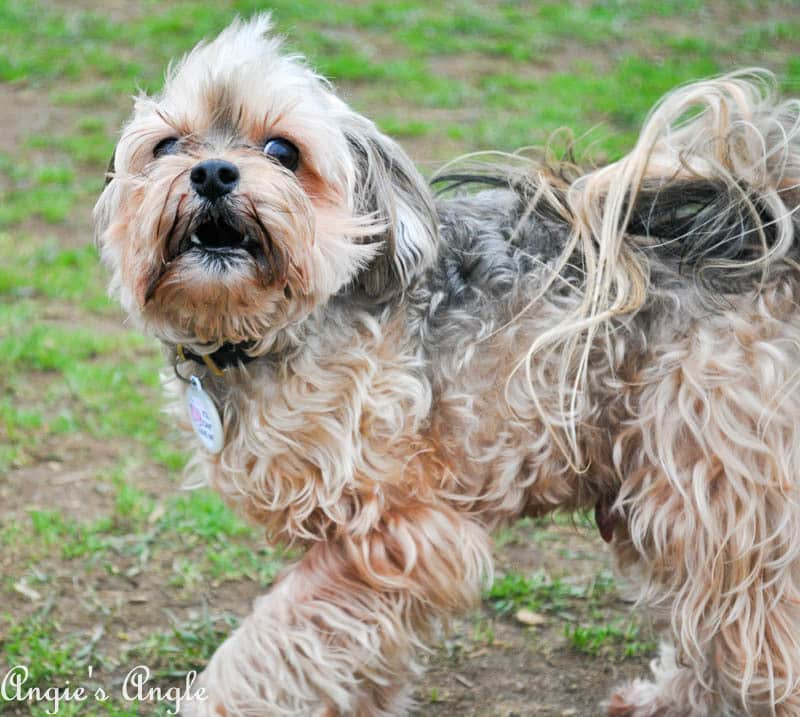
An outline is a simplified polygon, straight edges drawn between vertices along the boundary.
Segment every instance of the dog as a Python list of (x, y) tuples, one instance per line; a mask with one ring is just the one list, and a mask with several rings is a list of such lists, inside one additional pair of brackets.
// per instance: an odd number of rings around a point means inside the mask
[(455, 162), (427, 183), (401, 148), (345, 104), (302, 58), (285, 53), (265, 14), (232, 25), (172, 66), (159, 96), (139, 96), (119, 139), (94, 216), (100, 256), (111, 272), (110, 289), (142, 330), (160, 340), (173, 375), (167, 383), (177, 421), (198, 434), (188, 476), (209, 484), (271, 539), (306, 549), (213, 656), (197, 683), (206, 693), (183, 710), (190, 715), (400, 715), (408, 712), (417, 654), (447, 620), (474, 605), (491, 576), (490, 531), (522, 516), (591, 509), (621, 568), (639, 580), (640, 598), (669, 635), (651, 679), (620, 685), (598, 710), (612, 716), (800, 715), (800, 286), (797, 207), (800, 200), (800, 106), (778, 99), (764, 71), (741, 72), (676, 88), (652, 110), (631, 153), (610, 165), (584, 169), (570, 161), (502, 154)]

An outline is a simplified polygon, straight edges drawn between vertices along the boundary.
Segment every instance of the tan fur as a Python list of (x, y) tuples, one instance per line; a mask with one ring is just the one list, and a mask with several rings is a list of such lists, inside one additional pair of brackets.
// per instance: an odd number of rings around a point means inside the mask
[(617, 440), (615, 455), (620, 474), (627, 476), (617, 503), (626, 514), (628, 537), (614, 546), (624, 562), (631, 560), (649, 588), (644, 600), (661, 609), (680, 639), (681, 664), (722, 687), (717, 711), (726, 706), (734, 714), (740, 701), (756, 715), (780, 704), (779, 714), (800, 714), (800, 653), (797, 649), (800, 602), (797, 567), (800, 556), (800, 515), (796, 477), (800, 471), (800, 404), (797, 389), (800, 374), (794, 352), (800, 347), (800, 324), (794, 295), (783, 286), (742, 302), (742, 306), (688, 327), (684, 336), (658, 345), (640, 379), (635, 398), (637, 413)]
[[(591, 173), (516, 160), (502, 171), (519, 195), (488, 194), (455, 206), (438, 204), (401, 149), (348, 107), (300, 59), (283, 56), (262, 15), (197, 48), (171, 71), (159, 98), (141, 97), (117, 147), (111, 180), (96, 206), (97, 236), (113, 289), (130, 315), (164, 343), (172, 361), (177, 343), (208, 355), (225, 343), (246, 342), (254, 361), (213, 376), (193, 361), (175, 366), (181, 375), (198, 374), (220, 409), (226, 440), (218, 456), (198, 450), (187, 470), (192, 483), (213, 485), (230, 504), (264, 529), (269, 537), (307, 548), (214, 656), (200, 679), (211, 699), (187, 706), (185, 714), (236, 717), (270, 715), (403, 715), (417, 653), (447, 619), (474, 604), (491, 574), (488, 530), (521, 516), (600, 505), (615, 514), (614, 549), (621, 566), (641, 578), (641, 599), (661, 619), (677, 648), (664, 647), (654, 683), (639, 681), (618, 689), (605, 706), (610, 716), (800, 715), (800, 509), (797, 496), (800, 467), (800, 321), (797, 310), (795, 212), (800, 182), (797, 105), (776, 103), (758, 82), (736, 75), (679, 89), (653, 111), (632, 154)], [(730, 207), (754, 225), (742, 247), (756, 259), (702, 257), (701, 271), (721, 271), (731, 287), (709, 293), (659, 253), (658, 237), (627, 232), (640, 199), (700, 179), (730, 194)], [(263, 253), (263, 262), (239, 254), (222, 270), (210, 270), (197, 253), (178, 250), (199, 216), (210, 211), (189, 185), (192, 166), (211, 157), (233, 162), (242, 176), (226, 202)], [(294, 142), (303, 158), (295, 174), (261, 155), (265, 140), (278, 135)], [(556, 256), (530, 259), (514, 247), (532, 232), (544, 247), (549, 225), (564, 229)], [(485, 233), (485, 274), (446, 241), (469, 240)], [(168, 374), (175, 415), (183, 424), (185, 382)], [(528, 202), (505, 235), (502, 208), (520, 197)], [(170, 135), (181, 139), (177, 153), (154, 158), (154, 145)], [(456, 256), (462, 276), (443, 270)]]

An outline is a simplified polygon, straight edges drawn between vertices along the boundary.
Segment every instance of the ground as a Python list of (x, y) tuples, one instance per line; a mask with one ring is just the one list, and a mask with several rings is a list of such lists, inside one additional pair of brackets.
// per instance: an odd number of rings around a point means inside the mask
[[(265, 6), (260, 2), (133, 2), (0, 0), (0, 568), (0, 677), (17, 664), (29, 668), (27, 688), (81, 686), (106, 689), (109, 698), (61, 703), (58, 714), (114, 715), (165, 714), (171, 704), (124, 699), (122, 690), (125, 673), (140, 664), (150, 667), (154, 688), (177, 687), (188, 670), (201, 668), (219, 642), (294, 555), (266, 547), (260, 535), (230, 514), (210, 492), (181, 490), (186, 449), (160, 411), (157, 346), (136, 333), (105, 294), (106, 276), (93, 249), (90, 210), (132, 93), (157, 89), (167, 60), (225, 25), (237, 12), (247, 15)], [(773, 69), (783, 90), (800, 94), (799, 23), (794, 2), (742, 0), (723, 2), (628, 0), (597, 2), (348, 2), (282, 0), (271, 4), (278, 29), (336, 84), (346, 98), (401, 141), (426, 174), (442, 161), (467, 151), (550, 144), (556, 154), (574, 140), (578, 153), (598, 163), (616, 157), (632, 144), (638, 125), (657, 96), (678, 83), (753, 63)], [(416, 693), (419, 716), (598, 715), (597, 703), (619, 680), (645, 675), (655, 637), (626, 601), (626, 584), (613, 574), (608, 553), (588, 517), (559, 515), (545, 522), (524, 521), (496, 535), (497, 576), (480, 609), (456, 622), (430, 654)], [(0, 700), (0, 714), (41, 716), (55, 707), (51, 701)]]

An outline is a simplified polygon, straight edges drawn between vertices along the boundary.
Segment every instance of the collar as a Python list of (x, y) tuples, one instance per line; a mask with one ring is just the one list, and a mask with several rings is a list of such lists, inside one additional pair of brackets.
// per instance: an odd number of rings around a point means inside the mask
[(253, 342), (243, 342), (237, 344), (225, 343), (221, 345), (219, 349), (209, 354), (198, 354), (190, 350), (180, 343), (175, 346), (176, 359), (183, 361), (192, 361), (205, 364), (214, 376), (222, 376), (225, 369), (254, 361), (256, 359), (246, 352), (253, 346)]

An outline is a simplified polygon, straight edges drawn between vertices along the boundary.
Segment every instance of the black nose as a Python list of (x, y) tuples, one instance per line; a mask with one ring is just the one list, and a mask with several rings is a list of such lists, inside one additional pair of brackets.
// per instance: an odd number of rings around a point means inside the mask
[(190, 172), (190, 181), (197, 194), (210, 200), (214, 200), (231, 192), (238, 182), (240, 176), (238, 168), (232, 163), (217, 159), (210, 159), (195, 165)]

